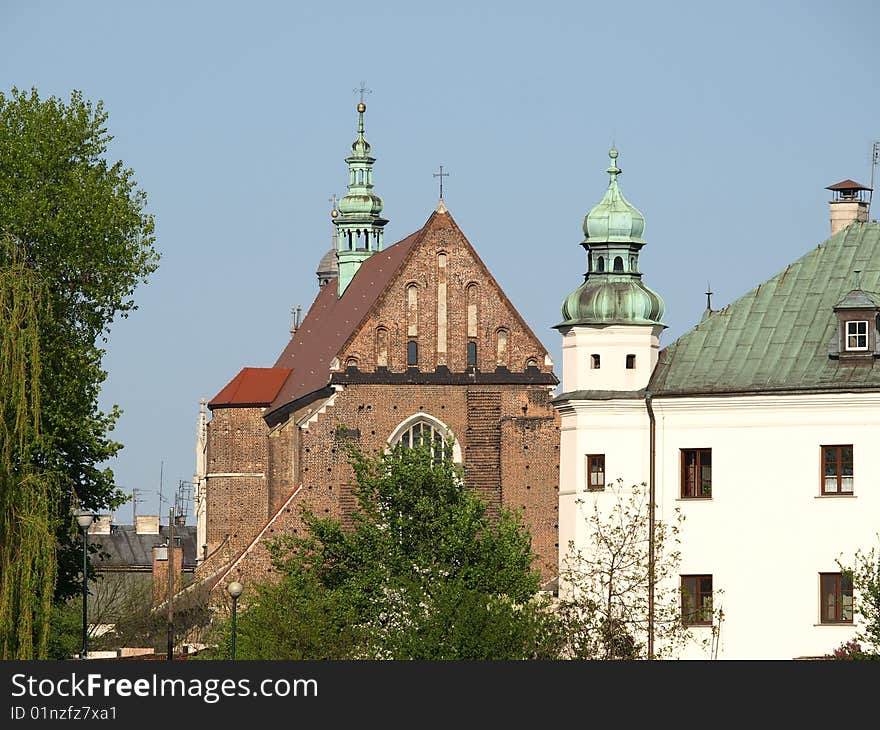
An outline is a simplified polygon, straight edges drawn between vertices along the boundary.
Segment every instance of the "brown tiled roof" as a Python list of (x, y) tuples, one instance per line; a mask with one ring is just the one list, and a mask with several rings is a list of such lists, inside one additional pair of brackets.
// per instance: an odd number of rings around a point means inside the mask
[(271, 402), (270, 412), (328, 385), (330, 381), (330, 363), (353, 333), (357, 330), (373, 305), (379, 298), (416, 242), (428, 227), (427, 223), (423, 228), (389, 247), (372, 255), (363, 262), (342, 297), (338, 297), (338, 285), (334, 280), (322, 287), (303, 321), (275, 363), (275, 369), (291, 368), (292, 373)]
[(209, 402), (208, 406), (212, 408), (219, 406), (264, 406), (270, 404), (275, 398), (291, 372), (290, 368), (279, 367), (269, 368), (262, 368), (244, 367), (231, 382), (227, 385)]
[(826, 189), (834, 191), (839, 190), (849, 190), (853, 189), (870, 191), (872, 189), (850, 179), (845, 180), (825, 188)]

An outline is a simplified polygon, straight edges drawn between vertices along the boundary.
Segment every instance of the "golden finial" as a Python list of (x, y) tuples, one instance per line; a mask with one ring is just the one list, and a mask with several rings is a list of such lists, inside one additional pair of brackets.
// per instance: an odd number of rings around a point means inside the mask
[(365, 112), (366, 109), (366, 105), (362, 102), (360, 102), (357, 107), (357, 112), (361, 113)]
[(338, 210), (334, 209), (331, 212), (331, 217), (335, 219), (336, 218), (337, 218), (339, 214)]

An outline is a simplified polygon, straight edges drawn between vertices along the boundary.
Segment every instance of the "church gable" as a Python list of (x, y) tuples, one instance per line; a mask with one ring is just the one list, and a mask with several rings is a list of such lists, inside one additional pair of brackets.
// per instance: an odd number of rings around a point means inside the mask
[[(377, 372), (403, 373), (413, 369), (423, 372), (447, 371), (451, 373), (482, 372), (522, 373), (532, 366), (542, 373), (553, 373), (546, 350), (508, 299), (450, 215), (445, 210), (433, 213), (405, 258), (357, 329), (338, 353), (339, 370), (355, 368), (362, 373)], [(363, 273), (357, 272), (353, 285)]]
[[(851, 225), (724, 309), (711, 313), (704, 321), (663, 350), (648, 389), (657, 394), (685, 394), (791, 391), (829, 391), (853, 389), (880, 390), (880, 370), (875, 358), (840, 357), (843, 320), (837, 311), (850, 294), (880, 291), (880, 224), (863, 223)], [(865, 315), (860, 318), (866, 326), (865, 339), (876, 350), (876, 317)]]

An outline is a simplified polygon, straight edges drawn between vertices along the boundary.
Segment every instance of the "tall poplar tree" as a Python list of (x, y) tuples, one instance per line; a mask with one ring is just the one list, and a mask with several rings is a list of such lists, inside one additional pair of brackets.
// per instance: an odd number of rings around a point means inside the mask
[[(133, 292), (157, 266), (152, 216), (145, 212), (146, 196), (137, 186), (132, 170), (105, 157), (111, 137), (106, 128), (107, 115), (101, 103), (92, 104), (74, 90), (68, 102), (53, 96), (42, 100), (37, 91), (0, 92), (0, 235), (3, 239), (0, 279), (2, 361), (0, 365), (3, 422), (0, 475), (3, 480), (0, 575), (0, 614), (5, 656), (45, 655), (46, 597), (73, 595), (79, 579), (78, 551), (69, 516), (74, 505), (96, 510), (110, 508), (122, 499), (110, 469), (100, 467), (122, 447), (108, 436), (120, 411), (102, 412), (97, 403), (105, 373), (101, 366), (110, 323), (134, 309)], [(25, 589), (32, 591), (30, 611), (20, 611)], [(49, 529), (57, 539), (50, 550), (42, 537)], [(24, 565), (15, 556), (40, 554)]]

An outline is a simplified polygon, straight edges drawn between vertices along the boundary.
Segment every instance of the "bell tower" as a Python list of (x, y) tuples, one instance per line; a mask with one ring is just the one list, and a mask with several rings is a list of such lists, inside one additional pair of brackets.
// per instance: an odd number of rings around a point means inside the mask
[(609, 153), (611, 163), (607, 171), (611, 179), (603, 199), (585, 216), (583, 227), (585, 238), (581, 244), (587, 252), (587, 271), (582, 284), (564, 300), (562, 307), (563, 322), (555, 326), (563, 336), (563, 391), (636, 391), (646, 387), (657, 361), (664, 304), (662, 298), (643, 283), (639, 261), (640, 251), (646, 243), (642, 237), (645, 226), (644, 216), (624, 198), (617, 180), (622, 171), (617, 165), (618, 151), (612, 147)]
[(381, 217), (383, 202), (373, 191), (373, 165), (376, 159), (370, 155), (371, 147), (364, 137), (364, 114), (367, 106), (361, 101), (357, 107), (359, 116), (358, 135), (351, 147), (351, 155), (345, 160), (349, 168), (348, 194), (339, 201), (338, 215), (333, 218), (337, 233), (338, 281), (338, 296), (342, 296), (362, 263), (375, 252), (382, 249), (384, 227), (389, 221)]

